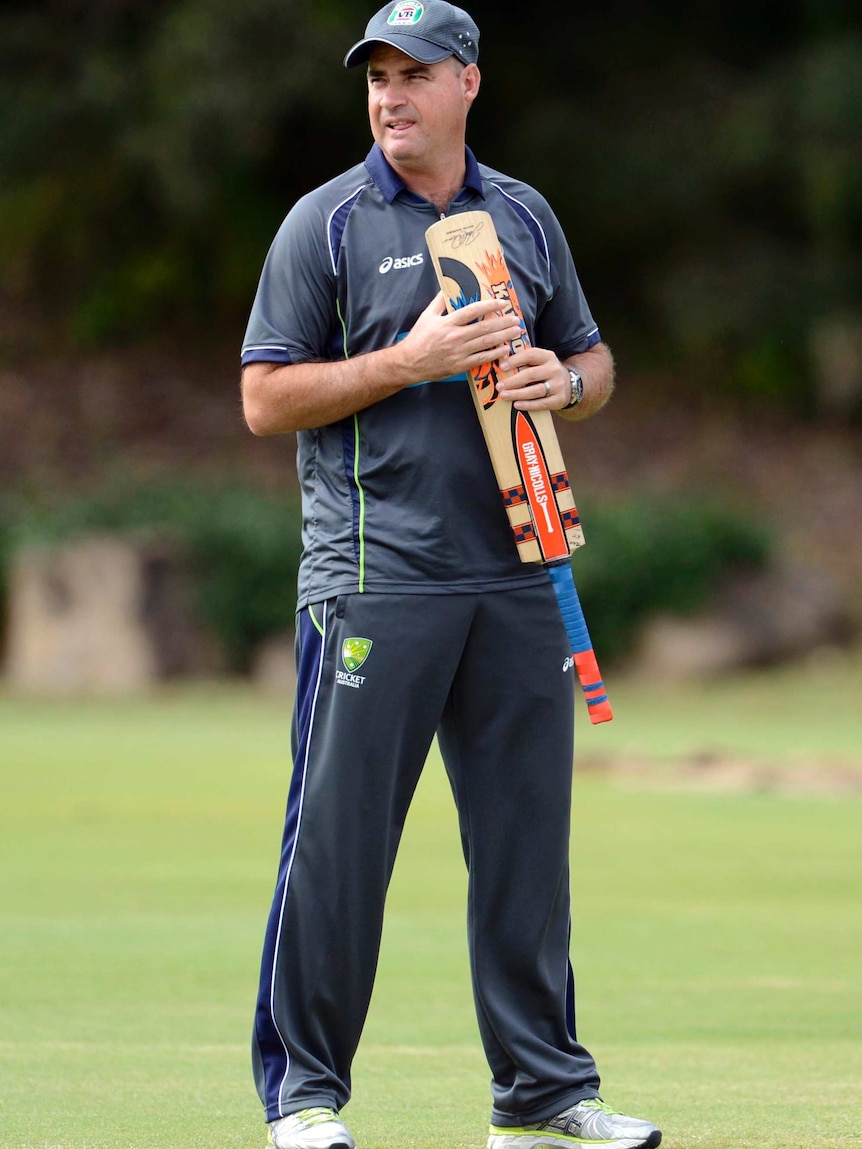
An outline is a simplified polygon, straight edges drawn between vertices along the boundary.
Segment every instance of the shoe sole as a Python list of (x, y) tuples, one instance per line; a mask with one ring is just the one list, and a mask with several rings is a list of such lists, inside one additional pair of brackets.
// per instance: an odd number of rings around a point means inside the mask
[[(340, 1140), (329, 1143), (316, 1145), (313, 1149), (355, 1149), (355, 1146), (347, 1141)], [(280, 1149), (276, 1142), (268, 1142), (267, 1149)], [(296, 1149), (300, 1144), (294, 1140), (291, 1144), (290, 1149)], [(308, 1146), (302, 1146), (301, 1149), (308, 1149)]]
[[(289, 1142), (280, 1144), (270, 1138), (267, 1142), (267, 1149), (312, 1149), (311, 1143), (302, 1141), (295, 1138)], [(330, 1142), (320, 1142), (314, 1145), (313, 1149), (351, 1149), (355, 1149), (355, 1144), (349, 1140), (338, 1139)]]
[(487, 1143), (487, 1149), (564, 1149), (568, 1146), (591, 1146), (597, 1149), (657, 1149), (662, 1139), (661, 1131), (655, 1129), (646, 1139), (630, 1138), (620, 1138), (605, 1140), (586, 1139), (564, 1134), (555, 1135), (546, 1133), (506, 1135), (495, 1134), (490, 1136)]
[[(355, 1145), (352, 1142), (339, 1139), (335, 1141), (315, 1144), (314, 1149), (355, 1149)], [(296, 1140), (289, 1143), (289, 1149), (310, 1149), (309, 1143), (303, 1144)], [(269, 1141), (266, 1149), (284, 1149), (277, 1142)]]

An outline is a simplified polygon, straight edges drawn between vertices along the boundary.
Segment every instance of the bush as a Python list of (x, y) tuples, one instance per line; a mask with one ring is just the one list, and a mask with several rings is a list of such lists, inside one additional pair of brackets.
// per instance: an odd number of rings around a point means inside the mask
[(656, 613), (691, 614), (706, 607), (723, 582), (735, 571), (760, 567), (767, 561), (772, 544), (763, 528), (735, 510), (710, 503), (684, 503), (644, 499), (590, 512), (587, 528), (588, 545), (575, 553), (571, 564), (596, 650), (606, 664), (629, 654), (643, 620)]
[[(228, 668), (235, 673), (248, 672), (260, 641), (293, 626), (301, 539), (301, 514), (298, 502), (242, 487), (218, 488), (166, 486), (119, 487), (99, 495), (43, 504), (7, 504), (0, 516), (0, 592), (2, 596), (4, 557), (18, 541), (51, 542), (96, 530), (132, 533), (157, 528), (174, 534), (185, 545), (196, 586), (199, 609), (218, 639)], [(591, 510), (587, 529), (589, 545), (573, 555), (573, 569), (595, 645), (605, 665), (628, 654), (641, 623), (655, 612), (690, 613), (703, 608), (730, 572), (765, 563), (770, 545), (762, 530), (734, 511), (704, 503), (679, 504), (653, 499)]]

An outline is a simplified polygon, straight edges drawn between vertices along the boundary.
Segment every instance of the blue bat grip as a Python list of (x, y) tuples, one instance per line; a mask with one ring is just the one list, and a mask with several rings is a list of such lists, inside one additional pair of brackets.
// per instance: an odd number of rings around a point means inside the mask
[(547, 569), (552, 582), (563, 619), (570, 646), (573, 653), (581, 653), (592, 649), (592, 644), (575, 586), (570, 561), (547, 565)]
[(553, 586), (574, 660), (577, 673), (587, 704), (590, 719), (593, 724), (609, 721), (614, 717), (597, 663), (574, 581), (570, 561), (563, 561), (546, 565)]

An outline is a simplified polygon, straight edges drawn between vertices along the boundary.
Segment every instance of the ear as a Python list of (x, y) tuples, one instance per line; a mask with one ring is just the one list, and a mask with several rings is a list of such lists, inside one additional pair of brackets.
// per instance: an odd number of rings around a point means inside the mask
[(465, 101), (469, 107), (477, 96), (479, 91), (481, 80), (481, 76), (478, 68), (476, 64), (471, 63), (465, 66), (461, 74), (462, 88), (464, 95)]

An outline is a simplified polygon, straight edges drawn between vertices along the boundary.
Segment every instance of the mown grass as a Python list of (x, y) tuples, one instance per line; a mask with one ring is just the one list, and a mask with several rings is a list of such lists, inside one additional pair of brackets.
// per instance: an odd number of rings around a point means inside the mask
[[(116, 702), (37, 702), (0, 696), (0, 1148), (5, 1149), (168, 1149), (263, 1146), (263, 1128), (248, 1069), (248, 1039), (260, 941), (272, 885), (289, 764), (287, 703), (242, 689), (206, 688)], [(578, 981), (580, 1037), (597, 1055), (608, 1100), (660, 1122), (668, 1149), (823, 1149), (862, 1143), (860, 1001), (862, 860), (860, 796), (638, 787), (588, 772), (575, 780), (573, 961)], [(346, 1115), (362, 1149), (463, 1149), (484, 1146), (488, 1078), (473, 1020), (464, 938), (464, 877), (451, 801), (437, 756), (431, 756), (412, 811), (391, 891), (380, 973)], [(706, 751), (819, 762), (860, 758), (860, 664), (836, 662), (804, 671), (752, 676), (704, 689), (616, 683), (614, 724), (594, 729), (579, 722), (581, 754), (638, 753), (660, 762)]]

